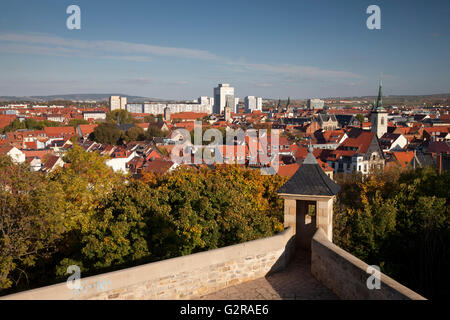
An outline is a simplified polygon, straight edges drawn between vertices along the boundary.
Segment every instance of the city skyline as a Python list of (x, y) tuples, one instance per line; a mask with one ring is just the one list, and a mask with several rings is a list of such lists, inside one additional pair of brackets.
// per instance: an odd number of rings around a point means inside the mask
[[(434, 1), (432, 6), (416, 1), (377, 2), (381, 9), (381, 30), (368, 30), (366, 25), (368, 1), (348, 1), (338, 4), (328, 1), (321, 1), (316, 4), (287, 1), (275, 4), (264, 1), (245, 3), (230, 1), (225, 9), (216, 4), (200, 1), (189, 3), (174, 1), (156, 4), (138, 3), (124, 7), (117, 1), (90, 3), (86, 1), (74, 1), (27, 3), (23, 1), (3, 1), (0, 8), (0, 62), (3, 72), (0, 76), (0, 95), (15, 96), (115, 92), (131, 95), (164, 99), (194, 99), (199, 96), (212, 96), (214, 87), (219, 83), (230, 83), (236, 90), (235, 97), (255, 96), (305, 99), (311, 97), (373, 96), (381, 71), (387, 95), (414, 95), (448, 93), (450, 86), (449, 63), (447, 53), (450, 48), (450, 22), (445, 19), (450, 10), (449, 2)], [(81, 30), (67, 30), (66, 25), (66, 9), (71, 3), (81, 7)], [(228, 20), (223, 22), (214, 14), (219, 8)]]

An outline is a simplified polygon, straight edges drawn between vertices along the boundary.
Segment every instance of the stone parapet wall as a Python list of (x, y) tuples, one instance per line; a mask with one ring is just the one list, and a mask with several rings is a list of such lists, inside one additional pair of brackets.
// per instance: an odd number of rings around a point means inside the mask
[(311, 272), (320, 282), (331, 290), (342, 299), (349, 299), (354, 300), (358, 299), (369, 300), (425, 300), (425, 298), (380, 272), (380, 289), (374, 289), (370, 290), (367, 286), (367, 279), (372, 275), (366, 272), (369, 265), (337, 246), (327, 239), (325, 232), (319, 228), (316, 232), (312, 240), (311, 249)]
[(214, 292), (230, 286), (259, 278), (284, 268), (290, 259), (293, 249), (293, 233), (292, 228), (288, 228), (274, 236), (226, 247), (156, 262), (90, 277), (82, 278), (81, 290), (70, 290), (65, 283), (58, 284), (5, 296), (0, 299), (33, 299), (44, 300), (67, 299), (189, 299)]

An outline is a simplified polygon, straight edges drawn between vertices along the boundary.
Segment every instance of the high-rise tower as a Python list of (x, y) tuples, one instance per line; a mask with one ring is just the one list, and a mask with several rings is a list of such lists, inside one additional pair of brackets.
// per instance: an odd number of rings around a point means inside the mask
[(214, 102), (213, 113), (220, 114), (222, 113), (226, 105), (227, 100), (230, 100), (230, 106), (235, 105), (234, 88), (229, 85), (230, 84), (223, 84), (219, 84), (218, 87), (214, 88)]

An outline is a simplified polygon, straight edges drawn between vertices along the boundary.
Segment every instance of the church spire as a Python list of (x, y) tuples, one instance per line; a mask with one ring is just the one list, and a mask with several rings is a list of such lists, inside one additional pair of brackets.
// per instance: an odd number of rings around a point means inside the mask
[(380, 76), (379, 89), (378, 96), (376, 104), (376, 110), (379, 110), (383, 108), (382, 105), (382, 81), (381, 76), (382, 76), (380, 72)]

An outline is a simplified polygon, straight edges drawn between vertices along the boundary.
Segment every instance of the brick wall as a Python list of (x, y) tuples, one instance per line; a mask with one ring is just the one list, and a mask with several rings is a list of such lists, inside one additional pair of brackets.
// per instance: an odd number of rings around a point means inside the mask
[(233, 285), (262, 277), (269, 273), (284, 268), (289, 260), (293, 249), (292, 228), (288, 228), (274, 236), (217, 249), (161, 261), (81, 279), (81, 290), (71, 290), (63, 283), (18, 293), (2, 297), (1, 299), (111, 299), (190, 299), (216, 291)]
[(335, 245), (328, 240), (323, 230), (319, 228), (316, 232), (312, 240), (311, 249), (311, 272), (319, 281), (331, 290), (342, 299), (347, 299), (382, 300), (386, 299), (391, 300), (424, 300), (425, 298), (397, 282), (383, 273), (380, 274), (380, 289), (369, 290), (367, 286), (367, 280), (371, 275), (366, 272), (368, 265), (361, 260)]

